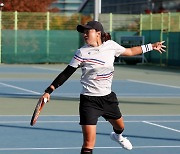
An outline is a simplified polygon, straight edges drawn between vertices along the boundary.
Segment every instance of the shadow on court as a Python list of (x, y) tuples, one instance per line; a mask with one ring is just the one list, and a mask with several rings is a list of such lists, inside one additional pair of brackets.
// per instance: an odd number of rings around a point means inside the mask
[[(0, 92), (0, 96), (2, 97), (9, 98), (22, 98), (33, 99), (37, 99), (35, 100), (39, 99), (41, 95), (29, 94), (22, 94), (8, 93), (4, 93)], [(63, 100), (74, 101), (78, 101), (79, 99), (79, 97), (74, 97), (66, 96), (68, 97), (57, 95), (53, 95), (52, 94), (51, 99), (56, 100)]]
[(159, 102), (142, 102), (132, 101), (134, 102), (128, 101), (121, 101), (123, 102), (120, 101), (121, 104), (132, 104), (145, 105), (171, 105), (169, 106), (174, 105), (179, 105), (179, 103), (175, 103), (171, 102), (167, 103)]
[[(19, 126), (15, 125), (10, 125), (0, 124), (0, 127), (5, 128), (11, 128), (22, 129), (24, 132), (24, 130), (39, 131), (57, 132), (66, 133), (71, 133), (82, 134), (82, 132), (77, 130), (70, 130), (50, 128), (36, 127)], [(155, 137), (148, 136), (132, 135), (128, 135), (124, 134), (125, 137), (140, 139), (149, 139), (160, 140), (171, 141), (175, 141), (179, 142), (180, 140), (179, 138), (171, 138)], [(103, 133), (97, 132), (96, 134), (98, 135), (109, 136), (109, 133)]]

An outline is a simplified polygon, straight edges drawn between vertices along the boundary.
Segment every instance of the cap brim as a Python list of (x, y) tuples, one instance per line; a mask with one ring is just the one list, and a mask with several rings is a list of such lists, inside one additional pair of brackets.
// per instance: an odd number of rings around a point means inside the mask
[(87, 25), (78, 25), (77, 27), (77, 31), (81, 33), (84, 33), (84, 30), (87, 29), (92, 29), (92, 27)]

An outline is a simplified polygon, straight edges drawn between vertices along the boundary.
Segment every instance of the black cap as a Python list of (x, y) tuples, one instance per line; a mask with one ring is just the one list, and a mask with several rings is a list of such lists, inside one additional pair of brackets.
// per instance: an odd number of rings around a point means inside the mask
[(84, 33), (84, 30), (87, 29), (94, 29), (98, 31), (101, 31), (102, 34), (104, 34), (104, 30), (102, 24), (100, 22), (96, 21), (90, 21), (85, 25), (78, 25), (77, 27), (77, 31), (81, 33)]

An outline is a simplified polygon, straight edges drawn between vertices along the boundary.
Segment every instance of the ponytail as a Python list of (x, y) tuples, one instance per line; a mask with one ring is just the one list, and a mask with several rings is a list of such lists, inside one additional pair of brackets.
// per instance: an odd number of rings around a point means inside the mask
[(102, 34), (101, 38), (102, 42), (107, 42), (105, 41), (111, 40), (111, 36), (110, 33), (105, 33), (103, 34)]

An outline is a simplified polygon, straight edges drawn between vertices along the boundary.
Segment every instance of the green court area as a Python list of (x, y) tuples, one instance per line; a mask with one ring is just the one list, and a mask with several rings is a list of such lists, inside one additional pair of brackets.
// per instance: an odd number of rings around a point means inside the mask
[[(121, 111), (124, 115), (179, 115), (180, 98), (119, 98)], [(0, 114), (3, 115), (31, 115), (37, 102), (37, 99), (27, 98), (7, 98), (1, 97), (0, 100)], [(78, 103), (79, 103), (78, 99), (70, 100), (66, 100), (59, 98), (61, 99), (52, 99), (46, 106), (43, 110), (41, 114), (44, 115), (78, 115)]]

